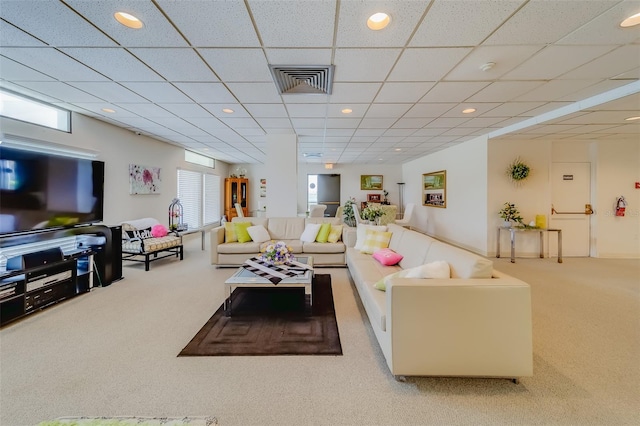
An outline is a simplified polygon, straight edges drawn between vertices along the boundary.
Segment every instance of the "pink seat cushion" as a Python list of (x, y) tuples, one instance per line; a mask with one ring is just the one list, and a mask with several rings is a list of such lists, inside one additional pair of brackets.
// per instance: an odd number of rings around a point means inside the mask
[(152, 236), (156, 238), (165, 237), (168, 233), (168, 231), (166, 227), (165, 227), (161, 224), (157, 224), (152, 227), (151, 232)]
[(383, 265), (388, 266), (395, 265), (400, 262), (403, 258), (403, 256), (399, 254), (388, 248), (384, 248), (374, 252), (372, 256), (375, 259)]

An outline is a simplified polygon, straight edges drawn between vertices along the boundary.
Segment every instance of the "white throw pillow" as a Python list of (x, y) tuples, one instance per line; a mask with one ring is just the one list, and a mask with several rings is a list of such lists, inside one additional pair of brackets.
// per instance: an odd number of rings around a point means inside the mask
[(247, 231), (254, 242), (262, 243), (270, 240), (271, 238), (267, 230), (261, 224), (256, 226), (251, 226), (247, 228)]
[(382, 291), (386, 291), (389, 280), (396, 277), (411, 278), (430, 279), (439, 278), (446, 279), (450, 278), (450, 269), (449, 264), (445, 261), (435, 261), (429, 263), (399, 271), (386, 276), (374, 284), (374, 288)]
[(354, 248), (357, 250), (361, 250), (366, 240), (366, 234), (367, 230), (386, 231), (387, 227), (386, 226), (366, 225), (361, 224), (357, 226), (356, 242)]
[(307, 224), (300, 238), (301, 241), (310, 243), (315, 241), (318, 233), (321, 227), (321, 224), (310, 223), (308, 224)]

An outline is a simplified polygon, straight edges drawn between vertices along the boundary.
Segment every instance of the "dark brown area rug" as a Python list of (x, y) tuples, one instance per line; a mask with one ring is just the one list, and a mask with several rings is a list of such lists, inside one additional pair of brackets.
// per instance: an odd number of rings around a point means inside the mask
[(304, 288), (238, 288), (234, 290), (232, 317), (225, 316), (224, 305), (220, 307), (181, 352), (178, 356), (233, 356), (256, 355), (342, 355), (342, 351), (335, 313), (331, 283), (331, 276), (327, 274), (316, 274), (312, 283), (313, 309), (309, 313), (305, 299)]

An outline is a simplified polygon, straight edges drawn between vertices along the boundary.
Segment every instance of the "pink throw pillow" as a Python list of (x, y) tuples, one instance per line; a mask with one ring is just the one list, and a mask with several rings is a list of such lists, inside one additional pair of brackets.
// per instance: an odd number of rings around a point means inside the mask
[(167, 228), (161, 224), (157, 224), (152, 227), (151, 232), (152, 236), (156, 238), (165, 237), (168, 233)]
[(403, 256), (399, 254), (388, 248), (384, 248), (374, 252), (372, 256), (375, 259), (383, 265), (388, 266), (395, 265), (400, 262), (403, 258)]

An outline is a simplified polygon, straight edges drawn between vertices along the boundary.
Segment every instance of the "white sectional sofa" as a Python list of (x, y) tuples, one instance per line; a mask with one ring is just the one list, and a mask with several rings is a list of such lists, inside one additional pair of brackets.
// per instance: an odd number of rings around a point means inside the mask
[[(406, 376), (437, 376), (502, 377), (512, 379), (532, 375), (532, 332), (530, 287), (527, 283), (494, 270), (490, 260), (391, 223), (387, 230), (393, 233), (388, 247), (404, 257), (397, 266), (384, 266), (368, 254), (364, 254), (354, 247), (347, 247), (346, 262), (365, 310), (391, 373), (400, 379)], [(389, 278), (385, 292), (374, 288), (374, 284), (386, 276), (403, 269), (443, 260), (449, 264), (451, 279)]]
[[(313, 256), (314, 266), (346, 266), (345, 254), (347, 239), (351, 238), (351, 247), (355, 242), (355, 233), (349, 233), (350, 227), (343, 225), (342, 235), (339, 241), (333, 243), (329, 242), (322, 243), (316, 242), (302, 242), (300, 238), (307, 224), (313, 223), (317, 224), (328, 223), (335, 225), (342, 225), (340, 218), (327, 218), (281, 217), (271, 218), (249, 217), (234, 217), (231, 223), (242, 222), (249, 222), (253, 225), (262, 225), (268, 232), (271, 241), (283, 241), (293, 249), (294, 255), (299, 256)], [(221, 226), (211, 229), (211, 264), (219, 266), (239, 266), (250, 257), (259, 255), (263, 243), (252, 241), (242, 243), (225, 241), (225, 227)]]

